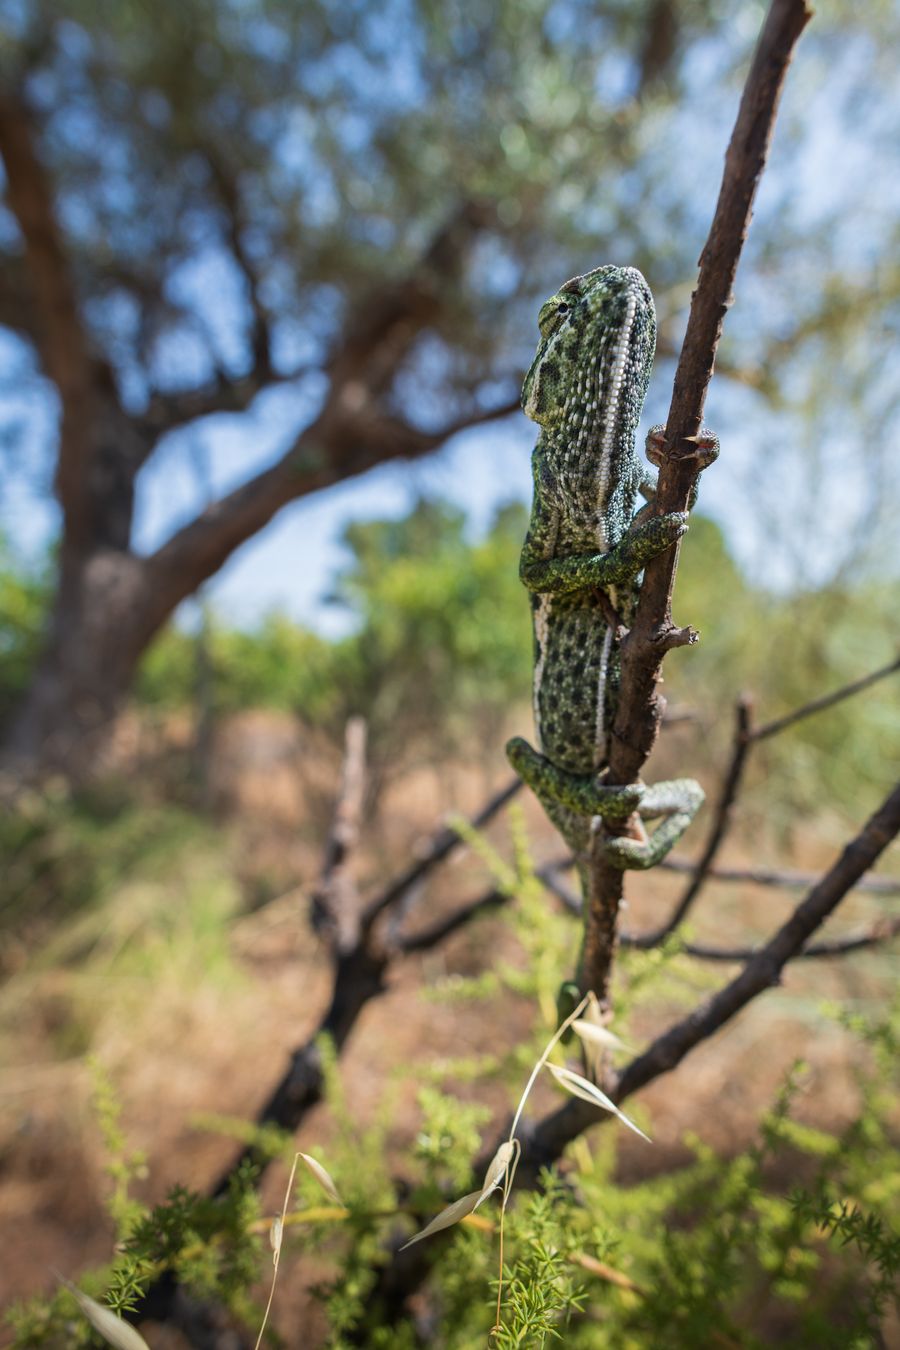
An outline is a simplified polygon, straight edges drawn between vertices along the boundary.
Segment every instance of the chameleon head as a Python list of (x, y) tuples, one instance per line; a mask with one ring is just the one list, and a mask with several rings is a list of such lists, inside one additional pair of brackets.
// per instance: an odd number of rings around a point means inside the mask
[[(607, 265), (568, 280), (541, 308), (538, 319), (541, 336), (536, 355), (525, 379), (522, 396), (523, 409), (530, 418), (548, 429), (569, 422), (574, 430), (601, 423), (607, 415), (619, 422), (623, 410), (636, 427), (649, 379), (655, 348), (656, 326), (653, 300), (643, 276), (636, 268)], [(630, 404), (626, 410), (621, 407), (623, 397)]]

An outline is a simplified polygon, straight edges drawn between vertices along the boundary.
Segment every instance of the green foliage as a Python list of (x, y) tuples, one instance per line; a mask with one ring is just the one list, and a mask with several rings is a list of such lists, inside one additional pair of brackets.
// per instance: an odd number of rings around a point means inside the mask
[(562, 1242), (557, 1204), (563, 1187), (555, 1178), (547, 1176), (547, 1189), (524, 1200), (510, 1226), (510, 1234), (516, 1253), (515, 1262), (504, 1269), (500, 1324), (494, 1343), (501, 1350), (514, 1350), (518, 1347), (543, 1347), (548, 1339), (567, 1340), (571, 1320), (584, 1306), (588, 1295), (573, 1267), (567, 1261), (566, 1243)]
[(502, 716), (511, 699), (528, 688), (530, 643), (527, 604), (517, 576), (518, 558), (525, 527), (525, 510), (517, 504), (501, 510), (484, 539), (473, 544), (466, 538), (464, 513), (442, 502), (422, 500), (402, 519), (352, 525), (344, 537), (354, 561), (338, 576), (333, 594), (359, 621), (358, 635), (346, 645), (348, 677), (354, 692), (352, 710), (366, 714), (375, 737), (383, 741), (402, 726), (406, 738), (419, 743), (427, 740), (432, 756), (464, 737), (471, 743), (496, 744), (502, 734)]
[[(525, 509), (517, 504), (501, 509), (485, 537), (473, 543), (467, 538), (464, 513), (439, 501), (420, 500), (405, 517), (350, 525), (343, 540), (351, 559), (335, 578), (332, 599), (348, 611), (355, 629), (350, 636), (330, 643), (278, 616), (271, 616), (253, 633), (230, 630), (213, 620), (207, 650), (214, 713), (264, 706), (290, 710), (339, 741), (348, 716), (362, 713), (368, 720), (370, 759), (381, 768), (388, 761), (395, 773), (413, 757), (439, 758), (463, 747), (481, 743), (491, 755), (503, 739), (503, 721), (509, 705), (528, 688), (530, 652), (528, 609), (517, 575), (518, 556), (525, 527)], [(171, 627), (147, 654), (137, 684), (138, 699), (155, 708), (189, 707), (196, 696), (197, 640)]]
[[(333, 579), (332, 599), (346, 609), (354, 626), (349, 636), (331, 642), (278, 615), (270, 615), (255, 631), (232, 630), (213, 614), (206, 637), (209, 688), (214, 715), (256, 706), (291, 711), (340, 742), (347, 717), (357, 712), (369, 719), (371, 763), (396, 773), (423, 756), (436, 761), (459, 753), (497, 758), (513, 708), (525, 713), (530, 687), (531, 643), (527, 600), (516, 573), (526, 517), (522, 505), (503, 507), (482, 539), (470, 540), (462, 511), (426, 498), (399, 519), (377, 520), (348, 526), (344, 542), (350, 558)], [(700, 716), (705, 734), (686, 750), (701, 772), (717, 772), (727, 751), (734, 698), (744, 689), (754, 694), (759, 720), (778, 716), (887, 662), (893, 655), (893, 588), (869, 580), (781, 598), (755, 587), (731, 558), (719, 526), (696, 514), (680, 559), (676, 611), (702, 631), (701, 645), (668, 657), (666, 691), (671, 704), (691, 706)], [(758, 814), (782, 821), (820, 812), (824, 805), (859, 819), (884, 789), (882, 747), (900, 737), (900, 706), (888, 683), (799, 724), (755, 751), (748, 800)], [(196, 636), (171, 626), (148, 652), (140, 671), (136, 694), (142, 706), (160, 710), (190, 708), (197, 701), (198, 649)], [(15, 697), (22, 662), (3, 665), (2, 649), (25, 650), (25, 629), (14, 614), (0, 634), (0, 704)], [(31, 594), (37, 611), (47, 595), (10, 563), (10, 582)]]
[(130, 1188), (133, 1181), (147, 1176), (146, 1155), (138, 1151), (130, 1152), (121, 1123), (121, 1107), (110, 1079), (100, 1063), (95, 1059), (89, 1062), (94, 1082), (93, 1105), (106, 1156), (106, 1171), (113, 1183), (113, 1189), (107, 1201), (107, 1207), (120, 1235), (127, 1236), (142, 1216), (142, 1206), (130, 1197)]
[[(248, 1321), (258, 1314), (248, 1291), (260, 1274), (259, 1208), (250, 1170), (237, 1171), (224, 1195), (214, 1200), (176, 1184), (163, 1203), (150, 1207), (129, 1192), (132, 1182), (146, 1174), (141, 1155), (129, 1151), (120, 1123), (121, 1109), (106, 1073), (94, 1062), (94, 1104), (107, 1155), (107, 1171), (114, 1184), (106, 1204), (116, 1229), (116, 1254), (106, 1269), (85, 1276), (81, 1284), (120, 1317), (134, 1310), (153, 1282), (169, 1271), (189, 1289), (218, 1300)], [(62, 1286), (54, 1296), (15, 1305), (7, 1315), (15, 1350), (46, 1347), (50, 1350), (104, 1344), (76, 1310), (70, 1292)]]
[[(207, 658), (212, 670), (213, 712), (220, 714), (247, 707), (267, 707), (302, 711), (306, 720), (316, 723), (334, 716), (332, 683), (335, 673), (334, 648), (327, 641), (296, 625), (280, 614), (269, 615), (254, 631), (230, 630), (213, 618), (207, 637)], [(198, 673), (198, 640), (194, 635), (172, 626), (147, 652), (141, 666), (136, 688), (137, 699), (148, 707), (161, 709), (190, 707), (197, 697)]]
[(32, 929), (38, 934), (99, 904), (113, 888), (122, 885), (136, 871), (152, 872), (171, 867), (173, 858), (206, 834), (208, 829), (193, 815), (172, 806), (148, 806), (111, 784), (71, 796), (63, 786), (51, 784), (44, 792), (21, 793), (13, 808), (0, 814), (0, 857), (4, 861), (3, 898), (0, 925), (17, 929), (20, 939)]
[(49, 562), (37, 568), (25, 564), (15, 556), (4, 536), (0, 533), (0, 728), (4, 725), (17, 702), (25, 693), (42, 645), (47, 612), (52, 596), (52, 577)]
[[(514, 1193), (504, 1232), (501, 1314), (494, 1341), (500, 1347), (544, 1346), (559, 1340), (576, 1350), (724, 1344), (754, 1350), (776, 1342), (790, 1350), (859, 1350), (878, 1342), (900, 1271), (900, 1202), (894, 1117), (900, 1004), (879, 1020), (836, 1012), (850, 1034), (858, 1034), (861, 1110), (837, 1136), (795, 1117), (806, 1092), (805, 1068), (797, 1064), (772, 1107), (761, 1116), (757, 1143), (731, 1157), (692, 1139), (693, 1162), (629, 1185), (616, 1179), (617, 1136), (609, 1122), (591, 1151), (583, 1141), (573, 1148), (564, 1176), (545, 1172), (539, 1193)], [(328, 1101), (336, 1130), (323, 1159), (350, 1207), (347, 1213), (322, 1205), (322, 1191), (308, 1173), (300, 1177), (284, 1235), (290, 1255), (308, 1251), (330, 1268), (314, 1290), (328, 1317), (332, 1346), (342, 1346), (362, 1326), (371, 1346), (412, 1347), (416, 1342), (412, 1324), (390, 1325), (371, 1296), (377, 1271), (402, 1221), (405, 1230), (440, 1202), (442, 1185), (453, 1191), (466, 1184), (485, 1113), (428, 1086), (419, 1093), (423, 1119), (405, 1170), (412, 1181), (398, 1203), (385, 1159), (391, 1103), (373, 1127), (361, 1132), (330, 1046), (323, 1041)], [(158, 1275), (169, 1269), (192, 1288), (224, 1301), (253, 1326), (260, 1315), (246, 1294), (268, 1264), (258, 1236), (263, 1232), (249, 1174), (237, 1176), (228, 1195), (213, 1202), (178, 1186), (155, 1208), (136, 1204), (127, 1191), (135, 1169), (118, 1126), (118, 1111), (108, 1082), (98, 1083), (98, 1103), (116, 1184), (110, 1203), (117, 1224), (118, 1252), (109, 1267), (82, 1282), (119, 1312), (129, 1309)], [(463, 1223), (439, 1239), (432, 1281), (430, 1343), (448, 1350), (472, 1350), (484, 1344), (496, 1317), (498, 1207), (492, 1201), (479, 1212), (477, 1225)], [(56, 1296), (15, 1308), (9, 1318), (18, 1350), (94, 1344), (64, 1290)]]

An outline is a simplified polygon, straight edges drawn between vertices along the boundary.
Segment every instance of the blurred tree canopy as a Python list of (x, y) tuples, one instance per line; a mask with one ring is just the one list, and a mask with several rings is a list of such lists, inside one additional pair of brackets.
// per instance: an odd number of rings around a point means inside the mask
[[(476, 761), (484, 749), (492, 759), (508, 733), (527, 726), (531, 662), (530, 610), (516, 570), (526, 512), (518, 503), (501, 509), (483, 538), (470, 540), (462, 511), (437, 501), (420, 500), (406, 517), (351, 525), (345, 534), (348, 559), (335, 578), (333, 596), (353, 621), (352, 632), (332, 643), (274, 613), (249, 633), (214, 620), (208, 645), (213, 712), (265, 706), (291, 711), (341, 744), (347, 718), (364, 715), (370, 728), (370, 756), (377, 776), (402, 774), (414, 762)], [(700, 647), (671, 660), (664, 685), (671, 704), (693, 711), (701, 732), (691, 752), (703, 773), (720, 774), (732, 732), (731, 710), (739, 693), (752, 694), (761, 720), (781, 715), (892, 659), (893, 585), (875, 583), (846, 590), (838, 582), (815, 593), (779, 598), (748, 582), (730, 555), (718, 525), (695, 513), (680, 567), (678, 600), (703, 632)], [(846, 702), (760, 748), (759, 771), (765, 784), (765, 816), (772, 822), (819, 814), (824, 803), (855, 818), (877, 801), (884, 782), (884, 748), (900, 738), (900, 710), (888, 687)], [(190, 708), (196, 701), (197, 647), (194, 636), (173, 627), (150, 650), (140, 668), (136, 692), (141, 703), (162, 709)]]
[[(532, 306), (566, 275), (610, 258), (642, 267), (659, 299), (662, 356), (671, 355), (717, 177), (721, 145), (709, 134), (735, 97), (734, 73), (754, 39), (747, 6), (700, 0), (540, 0), (447, 4), (393, 0), (388, 5), (194, 0), (161, 8), (130, 0), (0, 5), (0, 150), (6, 175), (0, 226), (0, 321), (17, 341), (6, 394), (51, 389), (57, 410), (56, 455), (44, 441), (38, 467), (60, 503), (59, 563), (46, 645), (8, 730), (8, 750), (21, 762), (73, 767), (87, 760), (130, 685), (142, 654), (173, 610), (286, 504), (392, 459), (426, 455), (456, 433), (510, 412), (533, 339)], [(897, 11), (882, 4), (861, 20), (839, 5), (809, 38), (782, 129), (780, 186), (762, 201), (730, 344), (720, 366), (742, 393), (743, 487), (752, 508), (795, 547), (794, 577), (811, 559), (796, 503), (805, 504), (821, 557), (848, 568), (874, 539), (893, 486), (883, 433), (900, 395), (897, 374), (870, 358), (900, 323), (895, 203), (857, 168), (852, 203), (867, 225), (857, 238), (840, 194), (826, 194), (814, 211), (797, 177), (810, 171), (822, 122), (854, 127), (883, 171), (897, 151), (884, 115), (892, 70), (873, 33), (897, 27)], [(189, 456), (197, 424), (221, 414), (246, 418), (248, 474), (146, 556), (134, 548), (135, 505), (144, 466), (164, 448)], [(264, 465), (253, 457), (253, 404), (280, 391), (283, 451)], [(801, 416), (808, 449), (786, 439), (789, 412)], [(847, 521), (823, 537), (823, 519)]]

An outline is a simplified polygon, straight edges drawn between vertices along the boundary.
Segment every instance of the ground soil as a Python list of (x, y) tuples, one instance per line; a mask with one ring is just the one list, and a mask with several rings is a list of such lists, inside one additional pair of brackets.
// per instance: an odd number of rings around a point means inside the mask
[[(306, 901), (320, 864), (320, 844), (338, 768), (334, 751), (308, 746), (285, 719), (248, 713), (221, 729), (208, 790), (224, 851), (245, 907), (230, 927), (232, 974), (175, 968), (135, 1001), (116, 1004), (117, 993), (99, 988), (90, 1044), (116, 1085), (130, 1146), (147, 1154), (146, 1197), (161, 1198), (176, 1180), (202, 1189), (228, 1164), (236, 1145), (196, 1123), (204, 1111), (251, 1120), (296, 1048), (314, 1028), (330, 987), (326, 953), (307, 922)], [(28, 1004), (6, 1021), (6, 1066), (0, 1087), (0, 1305), (53, 1286), (53, 1268), (72, 1278), (110, 1256), (111, 1226), (102, 1200), (108, 1189), (82, 1045), (68, 1043), (66, 972), (47, 968), (35, 976)], [(837, 1129), (855, 1111), (854, 1043), (821, 1015), (822, 999), (878, 1000), (896, 969), (893, 957), (878, 951), (839, 962), (798, 963), (774, 990), (691, 1057), (690, 1066), (657, 1082), (639, 1098), (655, 1139), (651, 1150), (638, 1139), (623, 1141), (620, 1166), (624, 1179), (670, 1168), (686, 1158), (683, 1133), (690, 1129), (718, 1150), (733, 1151), (749, 1140), (790, 1064), (801, 1055), (809, 1063), (799, 1114)], [(535, 1009), (522, 998), (451, 1002), (429, 998), (427, 990), (454, 975), (476, 975), (500, 960), (522, 962), (521, 947), (499, 915), (457, 935), (439, 952), (397, 964), (384, 996), (368, 1005), (341, 1059), (342, 1080), (361, 1123), (371, 1119), (392, 1083), (391, 1154), (398, 1162), (417, 1127), (417, 1067), (452, 1058), (498, 1052), (528, 1035)], [(360, 878), (370, 888), (402, 865), (448, 807), (470, 812), (505, 775), (500, 762), (477, 769), (419, 764), (385, 787), (357, 862)], [(710, 885), (692, 923), (698, 941), (758, 939), (790, 912), (791, 895), (744, 886)], [(750, 835), (739, 821), (725, 856), (728, 863), (823, 868), (838, 850), (826, 823), (796, 832), (789, 856), (768, 836)], [(428, 918), (479, 892), (486, 884), (484, 864), (470, 855), (441, 869), (417, 904)], [(663, 918), (684, 881), (658, 871), (633, 880), (627, 923), (638, 930)], [(292, 1345), (320, 1343), (315, 1315), (302, 1298), (304, 1271), (286, 1267), (276, 1317)], [(559, 845), (534, 803), (525, 802), (528, 830), (537, 859), (557, 855)], [(328, 1143), (328, 1111), (319, 1107), (306, 1119), (297, 1141), (300, 1149)], [(629, 1031), (640, 1043), (663, 1027), (675, 1009), (656, 1003)], [(489, 1104), (498, 1123), (509, 1107), (508, 1092), (484, 1082), (460, 1090)], [(875, 917), (873, 900), (851, 897), (832, 931)], [(279, 1208), (286, 1175), (273, 1166), (262, 1192), (267, 1209)], [(147, 745), (132, 730), (121, 761), (137, 774)], [(697, 971), (700, 987), (714, 987), (732, 968)], [(146, 1331), (151, 1346), (175, 1345), (162, 1331)], [(279, 897), (259, 877), (291, 882)], [(296, 1339), (297, 1316), (308, 1319), (302, 1339)], [(492, 837), (508, 852), (503, 826)]]

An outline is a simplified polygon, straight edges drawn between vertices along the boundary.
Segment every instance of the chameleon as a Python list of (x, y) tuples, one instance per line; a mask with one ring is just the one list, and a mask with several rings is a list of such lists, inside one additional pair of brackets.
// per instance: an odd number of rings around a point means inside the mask
[[(539, 310), (540, 343), (523, 385), (522, 407), (541, 430), (532, 456), (533, 504), (520, 561), (520, 578), (530, 593), (533, 622), (533, 697), (537, 750), (519, 736), (507, 743), (507, 756), (572, 850), (583, 873), (590, 844), (619, 869), (646, 869), (660, 862), (688, 827), (705, 799), (700, 785), (691, 779), (616, 787), (605, 782), (620, 681), (620, 643), (635, 610), (640, 572), (648, 561), (675, 543), (687, 529), (687, 513), (653, 514), (657, 478), (638, 456), (634, 441), (655, 355), (656, 321), (652, 295), (641, 273), (634, 267), (602, 266), (566, 282)], [(719, 455), (718, 439), (705, 427), (697, 438), (698, 473)], [(646, 458), (658, 466), (665, 447), (665, 429), (657, 425), (646, 436)], [(622, 832), (636, 812), (636, 821), (662, 818), (651, 835), (639, 824), (639, 838)], [(647, 504), (635, 513), (639, 493)]]

